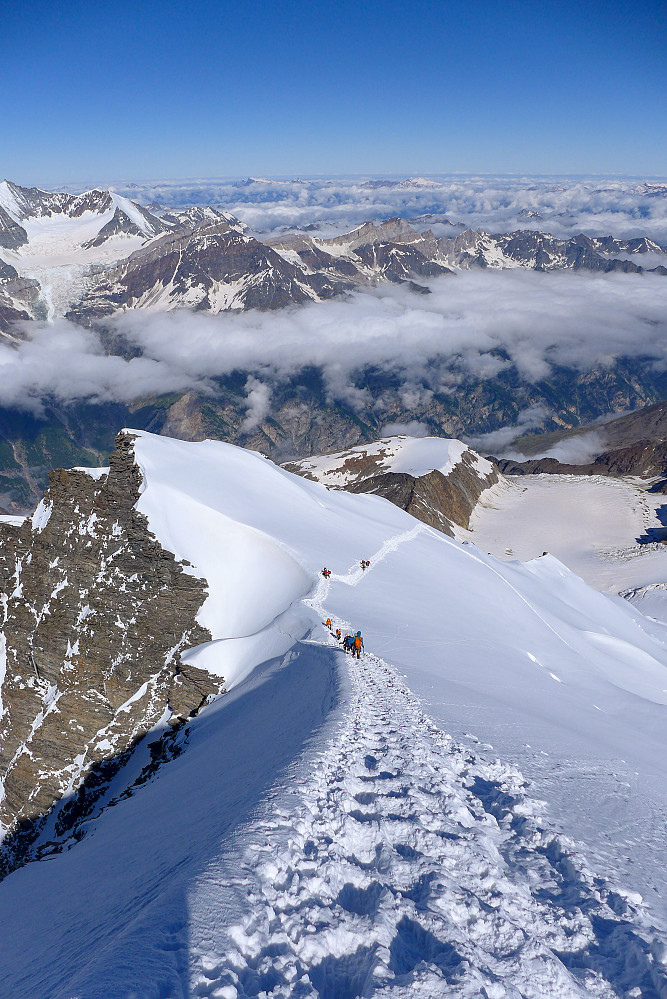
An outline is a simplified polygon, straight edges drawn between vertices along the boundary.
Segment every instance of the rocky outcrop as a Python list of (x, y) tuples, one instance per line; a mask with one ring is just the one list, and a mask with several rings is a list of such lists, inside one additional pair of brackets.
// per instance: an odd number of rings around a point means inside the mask
[(145, 234), (143, 230), (119, 208), (116, 208), (110, 221), (105, 224), (94, 238), (82, 244), (85, 248), (89, 248), (101, 246), (109, 239), (116, 236), (136, 236), (143, 237)]
[(48, 823), (50, 847), (71, 828), (73, 819), (88, 815), (135, 744), (157, 725), (157, 742), (198, 711), (207, 698), (224, 690), (222, 680), (181, 662), (180, 651), (211, 639), (209, 634), (195, 618), (206, 596), (205, 583), (187, 571), (150, 533), (145, 517), (135, 509), (143, 481), (134, 460), (132, 435), (120, 434), (106, 475), (59, 469), (51, 474), (49, 489), (33, 517), (18, 525), (0, 523), (0, 587), (4, 616), (0, 650), (6, 667), (1, 692), (0, 738), (2, 743), (0, 821), (8, 834), (1, 850), (0, 874), (48, 848), (39, 838)]

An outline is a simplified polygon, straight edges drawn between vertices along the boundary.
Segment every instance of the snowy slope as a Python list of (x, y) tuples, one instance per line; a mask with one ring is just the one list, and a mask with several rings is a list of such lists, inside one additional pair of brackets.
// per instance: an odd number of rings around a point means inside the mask
[[(230, 670), (236, 686), (187, 725), (182, 753), (148, 784), (86, 824), (87, 835), (68, 852), (18, 870), (0, 885), (0, 961), (6, 994), (38, 997), (261, 996), (446, 996), (666, 996), (665, 939), (658, 927), (666, 915), (662, 873), (667, 807), (664, 784), (667, 630), (639, 615), (627, 602), (595, 592), (552, 557), (505, 564), (468, 543), (454, 542), (377, 497), (336, 492), (283, 471), (260, 456), (218, 442), (184, 443), (140, 433), (134, 449), (145, 480), (138, 506), (161, 541), (208, 581), (209, 597), (200, 612), (215, 640), (194, 652), (210, 669)], [(618, 820), (602, 851), (594, 838), (576, 846), (555, 827), (565, 815), (549, 776), (571, 803), (568, 832), (580, 839), (593, 801), (596, 823)], [(319, 623), (328, 614), (343, 627), (363, 627), (367, 654), (358, 665), (345, 657)], [(513, 764), (497, 760), (498, 749), (535, 772), (530, 790)], [(624, 799), (606, 791), (632, 771), (637, 780)], [(459, 747), (443, 725), (472, 733)], [(539, 773), (533, 763), (548, 752), (551, 768)], [(318, 574), (325, 562), (335, 571), (329, 582)], [(365, 574), (357, 567), (362, 556), (372, 561)]]

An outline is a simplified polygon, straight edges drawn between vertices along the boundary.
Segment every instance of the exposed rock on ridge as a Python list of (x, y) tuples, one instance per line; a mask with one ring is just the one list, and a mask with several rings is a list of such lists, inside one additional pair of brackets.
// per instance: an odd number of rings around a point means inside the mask
[(0, 875), (29, 857), (29, 848), (47, 825), (51, 842), (70, 827), (74, 793), (77, 814), (86, 814), (105, 790), (110, 777), (126, 759), (128, 750), (155, 725), (167, 732), (198, 711), (207, 698), (224, 690), (223, 681), (180, 661), (180, 650), (210, 640), (210, 634), (194, 619), (207, 594), (203, 581), (187, 572), (150, 534), (146, 518), (134, 508), (141, 489), (141, 474), (134, 461), (132, 435), (120, 433), (108, 474), (97, 477), (80, 470), (52, 472), (48, 491), (33, 517), (19, 526), (0, 524), (0, 585), (4, 614), (1, 654), (6, 661), (0, 720), (0, 737), (2, 744), (0, 822), (9, 833), (0, 855)]
[(447, 477), (437, 469), (421, 476), (415, 476), (405, 473), (387, 473), (367, 479), (348, 488), (351, 492), (376, 494), (382, 496), (423, 522), (450, 536), (454, 536), (452, 525), (467, 528), (473, 511), (482, 493), (500, 478), (494, 470), (483, 478), (473, 468), (472, 457), (469, 452), (463, 455), (460, 462)]

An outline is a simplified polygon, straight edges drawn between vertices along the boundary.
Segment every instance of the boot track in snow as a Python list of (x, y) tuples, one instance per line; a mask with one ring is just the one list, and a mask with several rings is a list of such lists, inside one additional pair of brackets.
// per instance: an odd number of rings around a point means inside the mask
[[(367, 652), (359, 662), (336, 649), (304, 643), (288, 655), (311, 655), (314, 668), (322, 668), (322, 656), (336, 656), (346, 691), (323, 736), (293, 767), (286, 786), (276, 789), (227, 855), (221, 877), (229, 877), (247, 915), (223, 931), (224, 940), (190, 940), (192, 996), (345, 999), (367, 996), (423, 997), (452, 996), (504, 999), (559, 997), (667, 997), (663, 949), (638, 902), (593, 875), (570, 843), (550, 830), (540, 817), (540, 803), (528, 798), (522, 774), (501, 763), (485, 764), (432, 723), (390, 664)], [(321, 578), (309, 603), (323, 614), (330, 581)], [(419, 527), (391, 541), (371, 559), (372, 565), (424, 528)], [(360, 568), (331, 580), (355, 585), (363, 574)]]

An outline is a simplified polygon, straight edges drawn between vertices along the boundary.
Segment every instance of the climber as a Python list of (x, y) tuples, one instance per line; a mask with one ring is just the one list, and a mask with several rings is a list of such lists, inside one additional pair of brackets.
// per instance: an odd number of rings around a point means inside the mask
[(332, 622), (331, 617), (327, 618), (325, 623), (327, 628), (331, 631), (332, 629)]
[(354, 656), (356, 653), (357, 659), (360, 659), (361, 652), (364, 646), (363, 639), (360, 631), (359, 630), (353, 640), (353, 654)]
[(331, 574), (331, 571), (325, 567), (324, 567), (321, 574), (326, 578), (329, 578)]
[(353, 646), (353, 636), (349, 634), (344, 637), (343, 642), (343, 647), (346, 653), (352, 652)]
[(340, 642), (342, 633), (340, 628), (336, 628), (335, 635), (338, 641)]

